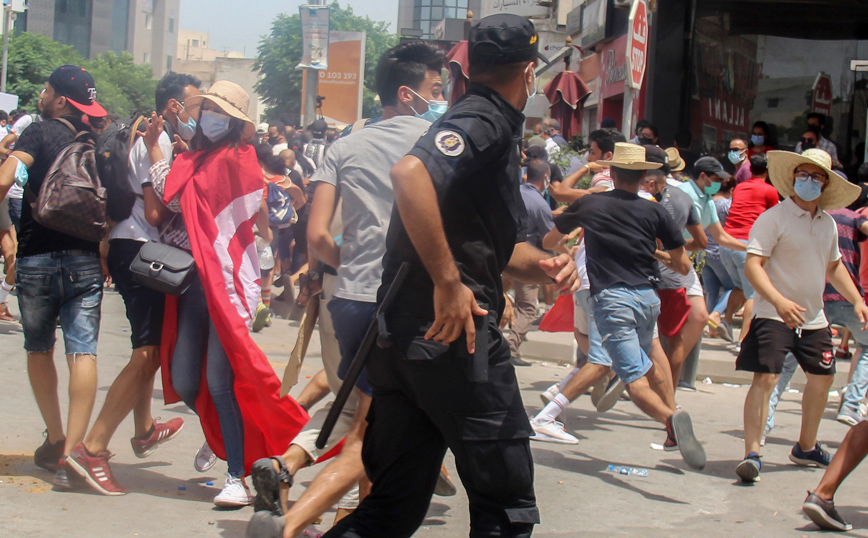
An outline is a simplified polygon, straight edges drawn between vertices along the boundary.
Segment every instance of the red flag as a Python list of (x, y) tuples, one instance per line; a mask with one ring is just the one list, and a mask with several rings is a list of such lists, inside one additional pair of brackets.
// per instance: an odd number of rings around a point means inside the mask
[[(209, 153), (195, 152), (181, 154), (175, 160), (166, 182), (164, 201), (173, 200), (178, 194), (193, 254), (208, 304), (209, 314), (233, 369), (235, 393), (244, 421), (244, 464), (247, 472), (257, 459), (283, 453), (310, 417), (290, 396), (279, 398), (280, 382), (266, 356), (250, 337), (249, 330), (260, 296), (260, 274), (253, 228), (261, 204), (263, 189), (261, 170), (252, 147), (245, 145), (240, 148), (223, 148)], [(168, 297), (161, 350), (164, 397), (167, 404), (181, 401), (171, 386), (171, 360), (177, 336), (177, 297)], [(204, 370), (196, 406), (206, 439), (217, 456), (226, 459), (218, 417), (208, 390)], [(214, 178), (226, 178), (218, 183)]]

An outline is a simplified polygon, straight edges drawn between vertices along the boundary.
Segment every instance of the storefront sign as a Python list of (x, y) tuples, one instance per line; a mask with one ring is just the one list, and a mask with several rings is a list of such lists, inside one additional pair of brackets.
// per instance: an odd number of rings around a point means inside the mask
[(582, 22), (582, 34), (581, 47), (586, 48), (591, 47), (600, 41), (605, 38), (608, 0), (591, 0), (583, 7)]
[(734, 131), (740, 133), (747, 133), (747, 120), (750, 106), (735, 99), (727, 97), (722, 98), (718, 97), (713, 98), (707, 97), (702, 97), (703, 122), (720, 128)]
[(832, 82), (831, 77), (821, 71), (818, 75), (813, 85), (813, 94), (811, 112), (820, 113), (828, 117), (831, 113), (831, 107), (833, 95)]
[(628, 25), (627, 60), (629, 75), (629, 85), (636, 90), (641, 88), (647, 64), (649, 27), (648, 20), (648, 9), (645, 0), (634, 0)]
[(601, 64), (601, 84), (600, 93), (603, 98), (607, 98), (614, 95), (623, 94), (627, 77), (626, 48), (627, 36), (625, 35), (617, 39), (600, 47), (599, 52)]
[(328, 123), (345, 125), (351, 124), (361, 118), (364, 76), (366, 32), (330, 32), (329, 40), (330, 44), (329, 48), (328, 69), (320, 70), (317, 93), (325, 98), (322, 107), (322, 113)]
[(549, 8), (539, 4), (538, 0), (483, 0), (482, 7), (483, 16), (506, 13), (527, 17), (545, 17), (549, 15)]
[(567, 21), (565, 30), (567, 35), (573, 36), (582, 30), (582, 6), (579, 6), (569, 12), (567, 16)]
[(329, 7), (320, 6), (303, 5), (299, 7), (302, 29), (302, 59), (295, 69), (327, 69), (329, 54)]

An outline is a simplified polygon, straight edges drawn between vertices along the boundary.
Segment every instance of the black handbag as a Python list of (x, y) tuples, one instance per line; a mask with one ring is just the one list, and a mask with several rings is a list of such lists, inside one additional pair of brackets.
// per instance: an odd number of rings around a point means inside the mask
[(152, 240), (144, 244), (131, 264), (130, 269), (135, 280), (142, 285), (165, 294), (177, 296), (182, 295), (190, 285), (196, 276), (196, 268), (193, 256), (186, 251)]

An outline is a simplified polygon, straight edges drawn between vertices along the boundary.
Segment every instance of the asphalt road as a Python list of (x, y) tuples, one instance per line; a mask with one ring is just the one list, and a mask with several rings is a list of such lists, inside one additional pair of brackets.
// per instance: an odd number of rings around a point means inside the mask
[[(535, 443), (536, 488), (542, 519), (534, 535), (541, 537), (596, 537), (629, 536), (660, 537), (733, 536), (789, 537), (814, 535), (818, 530), (799, 511), (806, 491), (818, 482), (822, 471), (795, 467), (786, 457), (798, 433), (800, 393), (787, 393), (779, 409), (777, 425), (765, 449), (763, 481), (753, 487), (740, 486), (733, 471), (742, 454), (741, 416), (746, 387), (701, 384), (699, 393), (678, 393), (678, 402), (693, 415), (696, 432), (705, 445), (710, 464), (700, 473), (689, 469), (676, 454), (651, 450), (649, 444), (663, 442), (664, 430), (625, 400), (605, 415), (596, 412), (585, 395), (561, 416), (566, 425), (582, 442), (575, 446)], [(42, 442), (43, 425), (28, 384), (20, 327), (0, 323), (0, 375), (3, 380), (0, 405), (0, 537), (89, 537), (96, 538), (206, 536), (241, 537), (253, 510), (217, 511), (211, 501), (222, 484), (223, 462), (204, 475), (192, 469), (193, 455), (204, 440), (195, 415), (182, 405), (163, 406), (159, 386), (155, 389), (154, 414), (163, 418), (183, 417), (187, 424), (181, 435), (145, 460), (136, 459), (126, 441), (133, 434), (131, 417), (122, 424), (110, 448), (116, 455), (111, 462), (116, 478), (131, 491), (124, 497), (105, 497), (86, 491), (63, 493), (51, 492), (51, 474), (34, 467), (32, 453)], [(129, 328), (119, 295), (108, 291), (104, 304), (99, 357), (100, 377), (97, 408), (129, 355)], [(466, 537), (469, 523), (466, 498), (461, 491), (452, 498), (435, 497), (418, 537)], [(856, 529), (847, 535), (868, 537), (868, 485), (864, 468), (859, 468), (838, 492), (838, 508)], [(537, 394), (569, 370), (560, 366), (537, 364), (517, 371), (528, 413), (536, 412), (542, 404)], [(255, 337), (281, 374), (295, 339), (297, 323), (281, 320)], [(831, 398), (819, 435), (831, 450), (835, 450), (848, 428), (834, 421), (837, 399)], [(314, 341), (302, 371), (302, 383), (319, 369), (319, 346)], [(648, 477), (616, 475), (605, 471), (609, 463), (648, 469)], [(297, 498), (316, 471), (315, 467), (300, 472), (290, 498)], [(62, 359), (57, 361), (62, 394), (67, 384), (67, 370)], [(457, 480), (451, 459), (446, 463)]]

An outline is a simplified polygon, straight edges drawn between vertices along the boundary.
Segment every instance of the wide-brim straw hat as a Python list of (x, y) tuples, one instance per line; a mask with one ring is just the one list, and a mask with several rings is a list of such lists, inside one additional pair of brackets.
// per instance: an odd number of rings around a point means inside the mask
[(248, 116), (250, 96), (240, 85), (230, 81), (221, 80), (216, 82), (204, 93), (190, 97), (185, 102), (185, 108), (198, 123), (200, 119), (202, 100), (208, 100), (219, 106), (228, 116), (244, 121), (243, 139), (251, 139), (256, 132), (256, 125)]
[(787, 198), (795, 194), (794, 185), (794, 172), (797, 167), (803, 164), (811, 164), (822, 168), (827, 175), (830, 181), (819, 198), (819, 206), (824, 210), (831, 210), (838, 209), (848, 206), (859, 197), (862, 190), (831, 169), (832, 161), (831, 156), (825, 151), (817, 148), (813, 148), (804, 151), (801, 155), (786, 151), (767, 151), (769, 175), (770, 180), (781, 196)]
[(630, 170), (648, 170), (662, 168), (662, 163), (655, 163), (647, 162), (645, 149), (643, 146), (630, 143), (619, 142), (615, 144), (613, 156), (610, 161), (597, 161), (600, 165)]
[(677, 172), (681, 171), (685, 168), (686, 164), (681, 157), (678, 149), (674, 147), (670, 147), (665, 149), (666, 152), (669, 159), (668, 163), (672, 172)]

